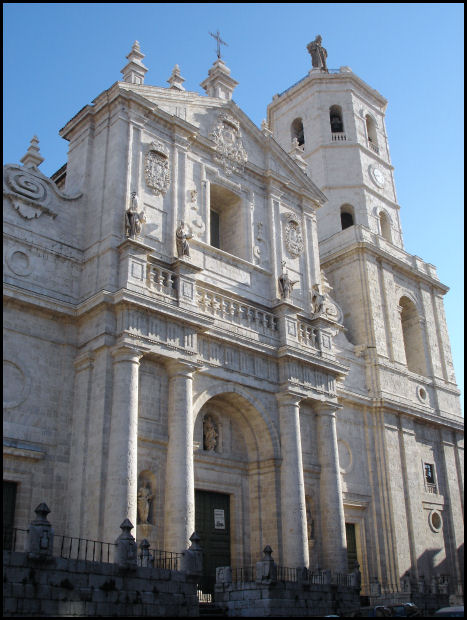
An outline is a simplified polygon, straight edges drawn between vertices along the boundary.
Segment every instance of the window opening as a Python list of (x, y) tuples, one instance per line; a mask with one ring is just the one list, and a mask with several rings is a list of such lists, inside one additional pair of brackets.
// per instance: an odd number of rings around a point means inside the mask
[(350, 206), (345, 206), (341, 207), (341, 212), (340, 216), (341, 220), (341, 224), (342, 230), (343, 230), (354, 225), (354, 221), (353, 208)]
[(210, 235), (211, 245), (219, 249), (220, 249), (220, 220), (219, 213), (211, 209), (210, 212)]
[(305, 144), (303, 123), (301, 118), (297, 118), (292, 122), (291, 129), (291, 135), (292, 141), (295, 137), (297, 140), (300, 147)]
[(337, 105), (333, 105), (330, 109), (330, 117), (331, 133), (343, 133), (344, 131), (343, 119), (342, 115), (342, 111), (341, 107)]

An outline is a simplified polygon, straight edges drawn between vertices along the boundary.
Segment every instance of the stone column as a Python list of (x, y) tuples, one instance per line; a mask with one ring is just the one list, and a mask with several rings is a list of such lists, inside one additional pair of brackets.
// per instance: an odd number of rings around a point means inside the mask
[(320, 404), (314, 408), (317, 412), (318, 444), (318, 451), (321, 469), (320, 480), (320, 502), (322, 545), (322, 563), (324, 568), (339, 572), (347, 572), (347, 555), (344, 513), (338, 451), (336, 425), (336, 410), (340, 408), (338, 405)]
[(281, 501), (283, 548), (283, 555), (282, 564), (292, 568), (309, 566), (309, 558), (307, 532), (304, 483), (299, 414), (299, 403), (302, 398), (287, 392), (276, 394), (279, 406), (281, 449), (282, 462), (281, 467)]
[(168, 432), (169, 438), (167, 452), (165, 498), (165, 535), (164, 546), (168, 551), (179, 552), (186, 550), (189, 545), (189, 540), (195, 529), (194, 512), (194, 482), (192, 388), (194, 366), (174, 360), (166, 364), (169, 375), (168, 418)]
[(105, 493), (105, 507), (104, 540), (113, 541), (120, 530), (120, 524), (127, 518), (134, 526), (137, 521), (137, 449), (139, 361), (143, 353), (132, 347), (124, 345), (116, 348), (112, 351), (113, 361), (113, 382), (107, 477), (107, 481)]

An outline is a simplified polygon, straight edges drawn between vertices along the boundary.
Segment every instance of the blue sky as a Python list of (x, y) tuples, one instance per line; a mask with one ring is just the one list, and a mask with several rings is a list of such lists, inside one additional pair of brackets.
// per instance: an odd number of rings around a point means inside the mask
[(216, 59), (216, 43), (209, 33), (219, 29), (223, 40), (222, 56), (238, 83), (233, 99), (259, 127), (272, 97), (305, 76), (312, 66), (305, 46), (319, 33), (328, 52), (328, 68), (348, 65), (361, 78), (388, 99), (386, 122), (406, 250), (437, 266), (439, 279), (451, 288), (444, 300), (458, 386), (463, 390), (464, 316), (463, 279), (463, 150), (463, 74), (464, 5), (460, 3), (290, 3), (121, 3), (4, 3), (4, 163), (18, 163), (34, 134), (38, 135), (43, 162), (40, 169), (49, 176), (66, 162), (67, 144), (57, 133), (72, 116), (118, 79), (134, 40), (139, 40), (148, 71), (144, 83), (165, 87), (174, 65), (178, 63), (187, 89), (205, 94), (199, 85)]

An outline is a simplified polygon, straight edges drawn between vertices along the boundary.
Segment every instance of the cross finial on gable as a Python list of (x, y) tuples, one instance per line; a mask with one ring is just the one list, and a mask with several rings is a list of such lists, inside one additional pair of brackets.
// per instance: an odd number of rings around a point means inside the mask
[(210, 33), (212, 32), (209, 33), (212, 37), (216, 39), (217, 43), (217, 56), (219, 60), (221, 57), (220, 48), (220, 44), (227, 46), (228, 44), (221, 39), (220, 34), (218, 29), (216, 33), (217, 34)]

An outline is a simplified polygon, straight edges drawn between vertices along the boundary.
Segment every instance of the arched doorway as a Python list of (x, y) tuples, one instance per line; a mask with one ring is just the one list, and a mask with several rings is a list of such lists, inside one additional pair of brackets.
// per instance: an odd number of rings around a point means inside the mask
[(206, 392), (194, 403), (195, 424), (194, 429), (195, 524), (204, 552), (204, 565), (203, 592), (213, 590), (216, 567), (229, 565), (235, 568), (250, 566), (261, 558), (261, 551), (267, 543), (277, 551), (279, 544), (277, 516), (279, 499), (277, 493), (279, 477), (278, 442), (277, 431), (248, 393), (237, 386), (224, 386), (214, 391)]

